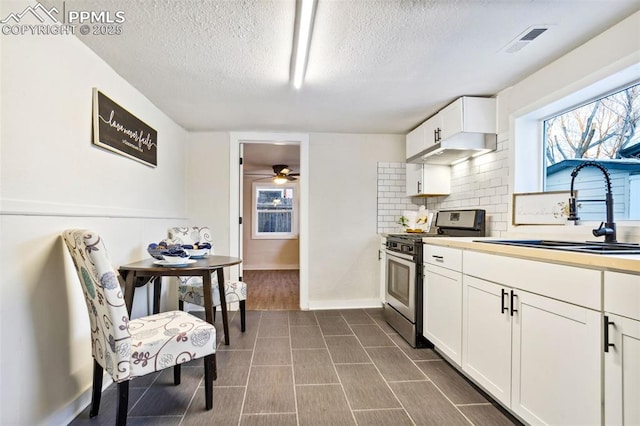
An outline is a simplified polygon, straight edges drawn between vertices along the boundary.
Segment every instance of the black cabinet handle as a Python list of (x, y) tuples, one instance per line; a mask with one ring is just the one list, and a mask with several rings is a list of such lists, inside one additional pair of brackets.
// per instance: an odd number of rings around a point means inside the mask
[(517, 295), (515, 294), (513, 290), (511, 290), (510, 293), (511, 297), (510, 298), (510, 309), (511, 307), (510, 315), (513, 316), (515, 312), (518, 312), (518, 310), (514, 308), (515, 306), (514, 300)]
[(434, 143), (438, 142), (438, 129), (434, 129)]
[(432, 255), (432, 259), (433, 258), (436, 260), (434, 261), (443, 262), (444, 260), (443, 256), (436, 255)]
[(420, 194), (421, 192), (421, 183), (419, 180), (417, 183), (417, 193)]
[(605, 315), (604, 318), (604, 352), (609, 352), (609, 347), (615, 347), (615, 344), (611, 343), (609, 343), (609, 325), (615, 325), (615, 323), (611, 321), (609, 321), (609, 317)]
[(508, 307), (505, 304), (505, 296), (508, 294), (506, 290), (505, 292), (505, 289), (501, 289), (501, 313), (504, 313), (508, 311)]

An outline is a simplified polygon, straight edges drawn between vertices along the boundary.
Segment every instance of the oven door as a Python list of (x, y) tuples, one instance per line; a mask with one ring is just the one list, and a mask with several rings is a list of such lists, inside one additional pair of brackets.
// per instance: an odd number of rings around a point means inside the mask
[(386, 256), (387, 260), (386, 267), (386, 302), (410, 321), (415, 324), (416, 318), (415, 304), (416, 280), (416, 265), (412, 256), (386, 250)]

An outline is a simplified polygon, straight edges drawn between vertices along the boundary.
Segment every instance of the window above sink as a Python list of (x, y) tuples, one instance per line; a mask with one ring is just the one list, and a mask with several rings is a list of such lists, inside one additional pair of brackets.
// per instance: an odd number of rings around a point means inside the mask
[[(586, 133), (584, 140), (589, 140), (589, 132), (593, 131), (591, 151), (587, 150), (587, 157), (607, 157), (604, 152), (610, 150), (608, 157), (616, 157), (623, 150), (621, 154), (629, 158), (610, 158), (596, 161), (606, 161), (605, 167), (611, 170), (614, 181), (614, 192), (615, 216), (619, 226), (633, 227), (631, 239), (635, 241), (636, 229), (640, 223), (640, 206), (632, 206), (640, 196), (630, 197), (631, 192), (640, 190), (640, 160), (633, 149), (640, 149), (640, 126), (636, 126), (635, 134), (619, 142), (617, 151), (595, 141), (612, 140), (612, 130), (603, 125), (602, 131), (594, 122), (606, 123), (601, 113), (603, 100), (596, 104), (590, 102), (604, 98), (614, 93), (619, 93), (611, 102), (620, 102), (621, 96), (633, 98), (630, 108), (635, 111), (640, 111), (640, 84), (637, 65), (623, 67), (606, 77), (599, 76), (600, 80), (594, 75), (580, 82), (583, 87), (557, 91), (544, 102), (533, 103), (527, 111), (516, 117), (513, 122), (514, 135), (513, 188), (514, 193), (534, 193), (542, 191), (569, 190), (571, 171), (581, 162), (588, 161), (575, 143), (577, 154), (566, 144), (554, 145), (550, 150), (544, 139), (560, 140), (564, 134), (562, 129), (554, 134), (550, 129), (550, 124), (565, 122), (567, 138), (572, 134), (580, 140), (582, 133)], [(576, 182), (576, 189), (584, 198), (602, 199), (605, 191), (601, 179), (596, 178), (591, 186), (588, 181), (591, 174), (597, 176), (597, 169), (584, 171)], [(605, 215), (605, 206), (601, 203), (582, 203), (578, 216), (584, 221), (600, 222)], [(589, 131), (585, 131), (586, 126), (570, 128), (567, 117), (582, 107), (584, 111), (595, 112), (594, 119), (589, 121), (590, 116), (585, 117), (583, 122), (590, 122)]]
[[(591, 160), (603, 165), (610, 173), (617, 220), (640, 220), (640, 126), (640, 83), (637, 83), (600, 97), (595, 100), (543, 120), (544, 178), (544, 191), (566, 190), (571, 180), (570, 172), (577, 166)], [(576, 189), (589, 198), (599, 198), (603, 193), (602, 180), (598, 178), (597, 171), (592, 169), (584, 171), (576, 181)], [(596, 204), (582, 204), (579, 209), (579, 215), (582, 220), (602, 220), (603, 205)]]

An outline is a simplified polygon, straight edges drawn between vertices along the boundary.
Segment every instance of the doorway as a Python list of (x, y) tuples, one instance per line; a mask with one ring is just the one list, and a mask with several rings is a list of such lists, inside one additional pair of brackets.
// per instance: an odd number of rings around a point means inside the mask
[[(233, 280), (233, 272), (251, 287), (247, 301), (247, 309), (271, 310), (288, 309), (308, 310), (308, 249), (307, 245), (308, 217), (308, 135), (302, 134), (249, 132), (251, 133), (230, 133), (230, 253), (235, 253), (243, 259), (243, 267), (229, 272)], [(263, 231), (268, 230), (278, 232), (287, 231), (287, 227), (264, 227), (264, 218), (275, 219), (288, 216), (286, 212), (272, 212), (266, 211), (255, 214), (256, 209), (254, 199), (257, 187), (266, 187), (265, 194), (274, 198), (274, 193), (280, 189), (272, 182), (278, 166), (288, 166), (284, 172), (295, 176), (295, 185), (291, 185), (297, 196), (297, 236), (284, 238), (267, 238), (256, 234), (257, 217), (263, 219)], [(292, 246), (296, 256), (292, 256)], [(255, 297), (254, 304), (249, 300)], [(243, 157), (242, 166), (239, 160)]]
[(274, 144), (242, 142), (241, 146), (242, 160), (242, 204), (241, 250), (243, 262), (241, 266), (243, 280), (251, 290), (251, 296), (247, 300), (247, 310), (300, 310), (299, 291), (299, 182), (305, 178), (300, 176), (300, 147), (296, 144)]

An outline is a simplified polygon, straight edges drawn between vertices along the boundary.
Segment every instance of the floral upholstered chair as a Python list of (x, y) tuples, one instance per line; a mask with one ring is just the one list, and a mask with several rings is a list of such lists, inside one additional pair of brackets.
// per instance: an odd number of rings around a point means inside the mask
[(90, 418), (98, 415), (101, 396), (103, 369), (107, 372), (117, 384), (118, 394), (117, 425), (125, 425), (127, 420), (129, 380), (170, 367), (174, 366), (174, 381), (176, 385), (180, 383), (180, 364), (204, 356), (206, 409), (211, 409), (213, 405), (213, 381), (216, 377), (216, 361), (215, 357), (216, 331), (214, 326), (190, 314), (180, 311), (165, 312), (131, 320), (126, 307), (119, 279), (108, 258), (104, 242), (98, 234), (89, 230), (72, 229), (63, 232), (63, 239), (72, 257), (82, 288), (89, 315), (93, 360), (93, 385)]
[[(173, 227), (168, 230), (169, 239), (168, 240), (171, 244), (192, 245), (198, 243), (207, 243), (212, 244), (212, 239), (209, 227)], [(184, 310), (184, 302), (192, 303), (200, 306), (204, 306), (203, 282), (201, 277), (193, 276), (188, 277), (179, 277), (180, 282), (178, 290), (179, 302), (179, 308)], [(241, 281), (226, 281), (224, 285), (226, 303), (239, 302), (239, 306), (241, 318), (241, 331), (245, 332), (245, 303), (247, 295), (247, 284)], [(217, 274), (212, 274), (212, 287), (213, 309), (215, 319), (216, 306), (220, 306), (220, 295), (218, 287), (218, 283)], [(213, 245), (209, 254), (214, 254)]]

